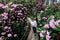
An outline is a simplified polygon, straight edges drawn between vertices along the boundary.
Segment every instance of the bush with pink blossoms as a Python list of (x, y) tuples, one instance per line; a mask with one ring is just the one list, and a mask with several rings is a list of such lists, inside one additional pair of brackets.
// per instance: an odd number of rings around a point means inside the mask
[[(60, 40), (60, 35), (59, 37), (60, 33), (60, 15), (59, 17), (60, 13), (60, 9), (58, 9), (54, 10), (53, 6), (49, 6), (47, 9), (47, 11), (46, 9), (43, 13), (39, 13), (39, 11), (37, 12), (38, 24), (37, 22), (38, 26), (38, 30), (37, 31), (40, 36), (40, 40)], [(50, 35), (44, 35), (44, 32), (40, 32), (43, 30), (48, 30), (49, 33), (50, 31)], [(44, 22), (44, 20), (45, 20), (45, 21)]]
[[(6, 40), (20, 40), (24, 34), (25, 32), (24, 28), (27, 25), (27, 10), (26, 9), (28, 8), (23, 5), (23, 4), (12, 4), (12, 5), (10, 5), (10, 7), (6, 5), (4, 5), (4, 4), (2, 5), (3, 7), (0, 8), (1, 14), (0, 14), (0, 19), (2, 19), (0, 20), (0, 37), (2, 37), (3, 36), (4, 39), (6, 39)], [(4, 5), (4, 6), (3, 5)]]

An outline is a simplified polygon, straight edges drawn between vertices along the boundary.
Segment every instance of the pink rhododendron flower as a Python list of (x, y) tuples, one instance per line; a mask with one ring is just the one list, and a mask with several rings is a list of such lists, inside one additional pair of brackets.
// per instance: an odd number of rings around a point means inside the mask
[(23, 10), (20, 10), (16, 12), (20, 13), (23, 12), (21, 11)]
[(17, 7), (19, 5), (17, 4), (14, 4), (10, 6), (14, 7)]
[(50, 37), (50, 32), (47, 31), (46, 40), (50, 40), (51, 36)]
[(50, 27), (52, 28), (56, 28), (54, 23), (55, 23), (54, 19), (51, 19), (49, 23)]
[(50, 32), (46, 31), (47, 30), (42, 30), (40, 33), (40, 37), (42, 37), (46, 36), (46, 40), (50, 40), (51, 36), (50, 37)]
[(49, 23), (50, 27), (52, 28), (56, 28), (54, 23), (50, 22)]
[(54, 19), (54, 16), (52, 15), (51, 14), (50, 19)]
[(5, 12), (2, 14), (0, 15), (2, 16), (7, 16), (9, 14)]
[(46, 40), (50, 40), (51, 36), (47, 35), (46, 36)]
[(11, 34), (6, 35), (9, 37), (10, 37), (13, 35)]
[(56, 21), (56, 22), (60, 23), (60, 19)]
[(5, 26), (4, 29), (8, 29), (8, 26)]
[(2, 22), (1, 20), (0, 23)]
[(0, 36), (0, 40), (3, 40), (2, 36), (1, 38)]
[(50, 32), (47, 31), (47, 35), (50, 35)]
[(5, 12), (4, 11), (4, 15), (7, 16), (9, 14)]
[(13, 9), (9, 9), (12, 11), (16, 8), (11, 8)]
[(42, 17), (43, 21), (44, 20), (48, 19), (46, 17)]
[(45, 28), (49, 28), (49, 24), (45, 24), (44, 27)]
[(3, 7), (4, 5), (5, 4), (0, 4), (0, 7)]
[(18, 15), (22, 15), (22, 13), (18, 13)]
[(11, 29), (11, 27), (8, 27), (8, 29)]
[(53, 19), (51, 19), (50, 22), (53, 23), (56, 21)]
[(2, 32), (1, 35), (5, 35), (6, 33), (7, 32)]
[(19, 10), (19, 12), (22, 12), (22, 10)]
[(54, 23), (56, 24), (54, 25), (59, 26), (59, 23), (57, 22)]
[(4, 14), (1, 14), (1, 16), (4, 16)]
[(1, 8), (8, 8), (8, 6), (6, 5)]
[(40, 32), (40, 37), (44, 37), (44, 33), (47, 31), (43, 30)]
[(44, 37), (45, 36), (41, 33), (40, 32), (40, 37)]
[(17, 34), (14, 34), (14, 37), (17, 37)]
[(60, 20), (56, 20), (55, 25), (58, 26), (59, 26)]
[(3, 19), (5, 20), (8, 19), (7, 15), (6, 17), (5, 15)]

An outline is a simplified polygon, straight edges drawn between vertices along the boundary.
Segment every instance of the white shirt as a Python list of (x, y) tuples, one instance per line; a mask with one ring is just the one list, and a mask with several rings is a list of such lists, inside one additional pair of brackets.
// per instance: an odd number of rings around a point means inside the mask
[(31, 22), (31, 26), (33, 27), (37, 27), (37, 22), (35, 20)]

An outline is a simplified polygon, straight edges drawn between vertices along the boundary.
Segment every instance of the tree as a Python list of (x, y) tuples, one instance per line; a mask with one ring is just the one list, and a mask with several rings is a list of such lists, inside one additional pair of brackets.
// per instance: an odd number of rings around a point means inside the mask
[(0, 0), (1, 3), (6, 4), (11, 0)]

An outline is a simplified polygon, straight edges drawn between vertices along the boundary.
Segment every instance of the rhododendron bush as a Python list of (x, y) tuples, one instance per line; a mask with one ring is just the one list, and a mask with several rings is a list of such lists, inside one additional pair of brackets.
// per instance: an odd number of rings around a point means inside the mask
[(60, 38), (59, 34), (60, 36), (60, 9), (57, 8), (56, 11), (53, 7), (54, 6), (48, 7), (47, 7), (44, 12), (43, 10), (37, 12), (39, 13), (36, 15), (40, 15), (36, 17), (38, 18), (38, 30), (37, 31), (39, 35), (40, 39), (41, 40), (60, 40), (59, 36)]
[(26, 10), (27, 12), (27, 8), (22, 4), (14, 4), (8, 5), (0, 4), (0, 37), (4, 39), (5, 40), (20, 40), (23, 35), (25, 31), (24, 28), (27, 24), (26, 23), (27, 20), (26, 19), (27, 16), (25, 15), (27, 15)]

